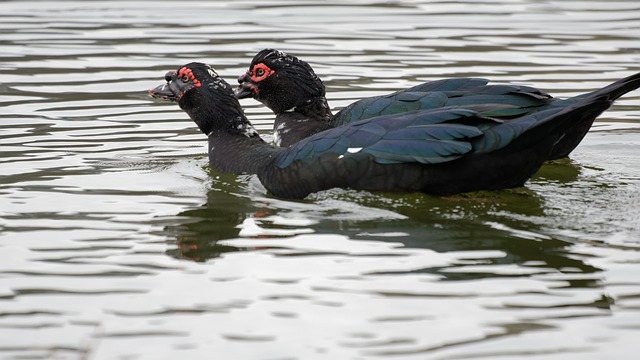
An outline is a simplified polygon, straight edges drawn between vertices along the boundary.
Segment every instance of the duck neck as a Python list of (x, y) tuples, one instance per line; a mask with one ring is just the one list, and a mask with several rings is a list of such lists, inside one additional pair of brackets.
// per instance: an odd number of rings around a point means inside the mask
[(208, 136), (209, 151), (208, 153), (211, 166), (218, 171), (230, 173), (243, 173), (256, 174), (269, 164), (272, 155), (278, 150), (262, 140), (258, 133), (245, 116), (238, 102), (231, 93), (224, 96), (219, 94), (215, 101), (221, 106), (215, 107), (211, 106), (211, 102), (207, 97), (197, 95), (183, 98), (179, 105), (186, 111), (202, 132)]
[(278, 150), (264, 141), (257, 134), (254, 136), (249, 136), (242, 134), (231, 134), (227, 132), (213, 131), (208, 136), (208, 143), (209, 147), (208, 152), (210, 165), (216, 170), (221, 172), (238, 174), (242, 173), (251, 174), (261, 174), (266, 166), (268, 167)]
[(329, 122), (333, 115), (325, 97), (321, 96), (322, 97), (318, 97), (306, 100), (305, 102), (283, 112), (284, 113), (292, 112), (301, 114), (303, 118), (325, 122)]

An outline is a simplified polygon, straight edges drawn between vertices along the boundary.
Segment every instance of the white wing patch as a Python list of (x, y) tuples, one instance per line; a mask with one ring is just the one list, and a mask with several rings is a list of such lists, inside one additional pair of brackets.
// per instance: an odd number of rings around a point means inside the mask
[(207, 66), (207, 70), (210, 76), (214, 78), (217, 77), (218, 77), (218, 75), (214, 69), (211, 66)]
[(352, 153), (357, 153), (362, 150), (362, 147), (358, 148), (349, 148), (348, 147), (347, 152)]
[(273, 132), (274, 142), (276, 146), (281, 146), (282, 140), (280, 136), (279, 136), (281, 132), (284, 133), (286, 123), (280, 123)]
[[(258, 134), (258, 133), (254, 127), (249, 123), (245, 122), (241, 122), (237, 125), (237, 129), (241, 131), (241, 133), (247, 137), (251, 137), (259, 135)], [(242, 120), (239, 116), (238, 121), (243, 121)]]

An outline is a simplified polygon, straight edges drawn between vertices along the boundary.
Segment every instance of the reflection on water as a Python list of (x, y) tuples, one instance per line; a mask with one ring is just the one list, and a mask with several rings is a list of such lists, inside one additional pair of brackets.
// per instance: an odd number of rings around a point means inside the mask
[[(332, 191), (330, 201), (317, 201), (309, 204), (294, 203), (261, 197), (251, 198), (217, 189), (208, 191), (206, 204), (180, 213), (182, 224), (168, 227), (166, 231), (177, 238), (177, 248), (167, 251), (171, 256), (199, 261), (206, 261), (231, 251), (246, 251), (247, 247), (239, 244), (252, 244), (251, 249), (276, 249), (286, 244), (296, 245), (300, 242), (284, 241), (269, 242), (265, 239), (289, 238), (301, 234), (332, 234), (337, 231), (351, 239), (375, 239), (382, 242), (389, 242), (404, 248), (432, 250), (441, 253), (471, 251), (501, 251), (505, 254), (489, 263), (494, 264), (515, 264), (520, 266), (538, 268), (545, 272), (550, 268), (559, 271), (570, 268), (582, 273), (592, 273), (600, 270), (579, 259), (574, 259), (569, 249), (574, 243), (545, 235), (541, 224), (523, 219), (544, 218), (544, 200), (533, 191), (521, 189), (494, 192), (479, 192), (444, 198), (403, 194), (365, 195), (361, 192)], [(576, 179), (578, 169), (562, 160), (548, 165), (538, 176), (546, 182), (568, 182)], [(444, 280), (468, 280), (474, 278), (501, 276), (487, 268), (486, 273), (452, 271), (457, 265), (449, 264), (443, 269), (416, 269), (411, 272), (440, 272)], [(393, 212), (376, 209), (383, 202)], [(305, 249), (304, 254), (324, 255), (326, 251), (312, 252)], [(254, 239), (248, 242), (231, 240), (239, 237)]]
[[(330, 190), (293, 203), (269, 197), (254, 177), (219, 174), (210, 170), (204, 157), (205, 140), (176, 105), (153, 102), (145, 93), (165, 72), (193, 59), (209, 62), (230, 82), (243, 72), (253, 54), (267, 46), (289, 51), (312, 63), (327, 85), (330, 104), (337, 110), (357, 98), (389, 92), (422, 81), (455, 76), (476, 76), (536, 86), (561, 98), (579, 94), (639, 71), (640, 5), (635, 1), (529, 1), (467, 2), (405, 1), (314, 2), (281, 0), (269, 3), (235, 2), (52, 2), (6, 1), (0, 14), (0, 307), (0, 358), (5, 359), (357, 359), (469, 359), (473, 358), (626, 359), (636, 358), (640, 291), (640, 221), (639, 92), (629, 94), (603, 115), (570, 159), (546, 164), (524, 188), (495, 192), (481, 192), (450, 197)], [(248, 99), (242, 103), (251, 119), (268, 139), (272, 114)]]

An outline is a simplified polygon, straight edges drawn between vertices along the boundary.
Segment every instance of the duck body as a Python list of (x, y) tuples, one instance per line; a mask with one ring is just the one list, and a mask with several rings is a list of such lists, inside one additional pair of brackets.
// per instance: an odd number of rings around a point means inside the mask
[(367, 119), (319, 133), (292, 145), (276, 155), (271, 165), (258, 176), (273, 195), (285, 197), (302, 198), (313, 192), (336, 187), (374, 191), (419, 192), (435, 195), (450, 195), (472, 191), (512, 188), (521, 186), (534, 175), (546, 160), (561, 136), (548, 136), (548, 130), (561, 133), (575, 121), (589, 121), (588, 117), (577, 119), (583, 108), (572, 109), (554, 109), (522, 118), (515, 122), (502, 123), (486, 117), (479, 112), (471, 109), (446, 108), (419, 114), (413, 113), (391, 122), (382, 117)]
[(167, 83), (150, 90), (151, 95), (176, 101), (208, 137), (210, 165), (221, 172), (256, 174), (267, 190), (274, 196), (297, 199), (306, 197), (311, 193), (336, 187), (376, 191), (411, 192), (446, 195), (478, 190), (493, 190), (521, 186), (535, 173), (570, 129), (591, 121), (622, 94), (640, 86), (640, 73), (620, 81), (603, 90), (593, 92), (566, 106), (552, 108), (505, 121), (490, 116), (496, 108), (480, 105), (419, 110), (367, 118), (319, 132), (285, 148), (272, 146), (261, 139), (246, 118), (231, 88), (206, 65), (192, 62), (165, 76)]
[[(450, 107), (472, 107), (482, 105), (487, 116), (507, 121), (529, 114), (557, 107), (568, 106), (581, 97), (564, 100), (557, 99), (533, 87), (514, 85), (489, 85), (489, 80), (480, 78), (458, 78), (438, 80), (424, 83), (386, 95), (370, 97), (354, 102), (334, 115), (327, 104), (323, 82), (316, 76), (310, 65), (296, 57), (274, 49), (264, 49), (254, 56), (247, 72), (238, 78), (239, 86), (236, 94), (238, 98), (252, 97), (268, 106), (276, 116), (274, 123), (274, 138), (277, 146), (288, 146), (321, 131), (377, 116), (398, 114), (410, 111), (426, 110)], [(566, 132), (550, 153), (547, 160), (552, 160), (566, 157), (581, 142), (593, 123), (584, 122)]]
[(274, 138), (277, 146), (288, 146), (316, 133), (364, 119), (386, 115), (391, 115), (420, 110), (430, 110), (448, 107), (458, 107), (482, 105), (487, 109), (493, 109), (491, 116), (502, 119), (508, 119), (523, 115), (549, 103), (552, 98), (536, 89), (522, 86), (498, 85), (486, 85), (490, 80), (477, 78), (458, 78), (441, 80), (420, 84), (410, 88), (385, 95), (370, 97), (354, 102), (333, 116), (324, 98), (309, 100), (291, 110), (277, 113), (274, 123)]

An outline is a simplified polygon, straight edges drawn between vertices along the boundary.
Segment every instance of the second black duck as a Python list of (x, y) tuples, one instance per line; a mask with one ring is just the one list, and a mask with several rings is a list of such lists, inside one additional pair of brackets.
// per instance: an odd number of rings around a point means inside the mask
[[(308, 63), (292, 55), (273, 49), (264, 49), (254, 56), (247, 72), (238, 78), (239, 86), (235, 95), (239, 98), (252, 97), (269, 107), (276, 116), (274, 123), (274, 138), (277, 145), (288, 146), (316, 133), (352, 122), (381, 115), (389, 115), (418, 110), (429, 110), (447, 107), (469, 107), (480, 105), (484, 106), (484, 114), (493, 118), (508, 121), (524, 115), (557, 107), (566, 107), (580, 100), (584, 95), (564, 100), (555, 98), (533, 87), (516, 85), (489, 85), (489, 80), (480, 78), (452, 78), (423, 83), (410, 88), (385, 95), (370, 97), (355, 102), (333, 115), (327, 102), (324, 84)], [(568, 156), (579, 144), (590, 128), (593, 122), (586, 121), (571, 127), (548, 155), (548, 160), (558, 159)]]

